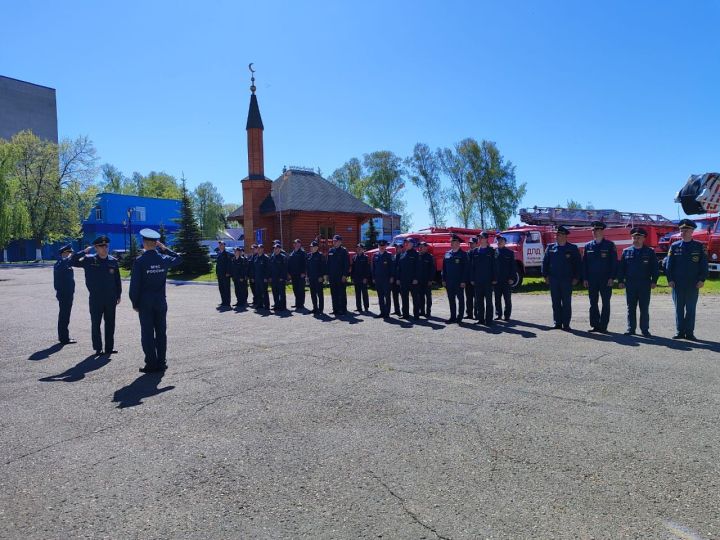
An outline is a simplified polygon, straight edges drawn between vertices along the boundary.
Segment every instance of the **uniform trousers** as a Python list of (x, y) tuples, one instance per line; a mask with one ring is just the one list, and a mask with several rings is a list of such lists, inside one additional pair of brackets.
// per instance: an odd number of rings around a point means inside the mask
[(58, 322), (57, 328), (58, 330), (58, 341), (62, 343), (68, 342), (70, 340), (69, 331), (69, 325), (73, 301), (73, 293), (69, 294), (58, 294), (57, 297), (59, 305)]
[[(588, 290), (590, 305), (589, 311), (590, 325), (593, 328), (597, 328), (602, 330), (606, 330), (608, 326), (610, 317), (610, 304), (612, 293), (612, 286), (607, 285), (607, 279), (603, 278), (595, 278), (588, 281)], [(602, 310), (599, 309), (599, 299), (602, 299)]]
[(571, 301), (572, 297), (572, 281), (569, 279), (550, 278), (550, 289), (552, 304), (554, 325), (569, 326), (572, 315)]
[[(505, 280), (504, 282), (498, 281), (494, 287), (495, 313), (497, 317), (503, 316), (506, 320), (511, 317), (512, 307), (512, 286)], [(504, 310), (503, 307), (503, 302), (504, 304)]]
[(473, 285), (474, 291), (475, 313), (477, 321), (487, 324), (492, 324), (493, 314), (493, 285), (489, 282), (485, 281), (483, 282), (477, 282)]
[(91, 323), (91, 332), (93, 349), (97, 351), (103, 350), (103, 342), (101, 334), (101, 323), (104, 319), (105, 352), (111, 352), (114, 348), (114, 341), (115, 319), (117, 299), (97, 299), (91, 297), (89, 304)]
[(166, 364), (166, 351), (167, 347), (166, 326), (167, 305), (163, 302), (162, 304), (140, 307), (139, 312), (139, 317), (141, 328), (141, 342), (145, 358), (145, 363), (148, 368), (156, 368)]
[(465, 310), (465, 290), (458, 285), (454, 286), (447, 285), (446, 290), (449, 302), (450, 312), (450, 319), (460, 322), (463, 318)]
[(638, 307), (640, 312), (640, 318), (639, 325), (642, 332), (649, 332), (649, 307), (651, 295), (651, 288), (649, 283), (636, 284), (626, 283), (627, 319), (627, 330), (630, 332), (635, 332), (637, 325), (637, 313)]
[(699, 291), (695, 285), (687, 286), (676, 285), (672, 290), (672, 296), (675, 307), (676, 328), (678, 334), (687, 335), (694, 335), (697, 300), (698, 302)]
[(295, 302), (295, 307), (299, 309), (304, 307), (305, 301), (305, 278), (298, 275), (292, 275), (292, 285)]

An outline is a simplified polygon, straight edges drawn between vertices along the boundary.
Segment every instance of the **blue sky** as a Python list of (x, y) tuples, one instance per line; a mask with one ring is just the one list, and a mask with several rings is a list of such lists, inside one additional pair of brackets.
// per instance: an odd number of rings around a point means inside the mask
[[(126, 172), (160, 170), (179, 176), (183, 171), (192, 187), (205, 180), (216, 183), (227, 202), (241, 202), (240, 180), (247, 174), (245, 123), (249, 97), (248, 62), (255, 62), (259, 101), (265, 127), (266, 174), (275, 179), (286, 164), (320, 167), (326, 176), (349, 158), (383, 148), (405, 157), (419, 140), (433, 147), (448, 146), (466, 137), (495, 140), (505, 157), (516, 165), (517, 180), (529, 186), (523, 205), (555, 205), (571, 198), (601, 208), (662, 213), (673, 219), (682, 214), (673, 197), (690, 174), (720, 169), (720, 77), (719, 2), (614, 1), (380, 2), (332, 2), (130, 1), (116, 2), (27, 0), (3, 5), (3, 34), (0, 38), (0, 74), (57, 88), (60, 136), (90, 135), (102, 159)], [(410, 187), (404, 191), (415, 228), (428, 225), (427, 211), (419, 191)]]

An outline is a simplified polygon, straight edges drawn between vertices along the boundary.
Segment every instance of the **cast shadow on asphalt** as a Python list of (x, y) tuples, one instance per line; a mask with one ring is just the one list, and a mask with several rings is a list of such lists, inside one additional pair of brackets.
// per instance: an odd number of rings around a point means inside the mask
[(84, 379), (87, 373), (100, 369), (110, 362), (110, 356), (97, 356), (93, 354), (87, 357), (74, 366), (64, 372), (54, 375), (41, 378), (39, 381), (44, 382), (76, 382)]
[(703, 340), (692, 341), (678, 340), (656, 336), (652, 336), (648, 338), (640, 335), (628, 336), (621, 334), (597, 334), (579, 330), (572, 330), (571, 332), (578, 336), (597, 341), (610, 343), (611, 342), (626, 346), (635, 347), (642, 345), (651, 345), (658, 346), (680, 351), (690, 351), (694, 349), (705, 350), (716, 352), (720, 352), (720, 344), (714, 342)]
[(56, 343), (51, 346), (45, 349), (36, 352), (29, 356), (27, 360), (37, 361), (46, 359), (53, 354), (61, 350), (65, 345), (61, 343)]
[(491, 327), (469, 323), (465, 326), (472, 330), (478, 331), (483, 330), (490, 334), (507, 334), (518, 335), (524, 338), (536, 338), (537, 334), (530, 331), (514, 328), (515, 324), (514, 322), (509, 322), (499, 323), (495, 322)]
[(163, 388), (158, 387), (164, 375), (164, 371), (159, 373), (150, 373), (141, 375), (133, 382), (115, 392), (112, 401), (114, 403), (118, 403), (117, 407), (118, 409), (133, 407), (142, 404), (144, 399), (172, 390), (176, 386), (167, 386)]

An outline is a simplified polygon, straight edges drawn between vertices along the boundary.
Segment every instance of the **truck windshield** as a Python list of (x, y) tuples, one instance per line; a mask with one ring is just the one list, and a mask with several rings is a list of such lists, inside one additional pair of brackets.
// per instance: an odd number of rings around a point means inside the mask
[(518, 232), (503, 232), (502, 235), (506, 240), (506, 244), (519, 244), (524, 233)]

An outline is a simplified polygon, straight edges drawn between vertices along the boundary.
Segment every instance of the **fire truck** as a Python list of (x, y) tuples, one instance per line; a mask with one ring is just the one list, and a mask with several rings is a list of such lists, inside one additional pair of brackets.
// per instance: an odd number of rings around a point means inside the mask
[(606, 224), (605, 238), (615, 243), (618, 249), (618, 258), (624, 248), (632, 244), (630, 229), (637, 226), (643, 227), (648, 233), (645, 244), (657, 251), (662, 237), (675, 231), (676, 227), (671, 220), (656, 214), (622, 212), (615, 210), (598, 210), (539, 207), (521, 209), (519, 214), (524, 224), (514, 226), (501, 233), (507, 240), (506, 247), (514, 251), (518, 270), (515, 286), (522, 284), (524, 276), (539, 275), (546, 246), (555, 241), (555, 228), (559, 225), (564, 225), (571, 230), (568, 240), (578, 246), (582, 253), (585, 244), (593, 240), (593, 234), (590, 226), (593, 221), (600, 221)]
[[(565, 225), (571, 229), (569, 241), (577, 245), (582, 252), (585, 244), (593, 239), (591, 225), (592, 221), (601, 221), (607, 224), (604, 237), (616, 244), (619, 257), (623, 249), (632, 243), (630, 228), (640, 225), (649, 232), (645, 243), (657, 251), (660, 240), (663, 236), (671, 234), (677, 229), (670, 219), (654, 214), (622, 212), (614, 210), (595, 210), (534, 207), (530, 209), (521, 209), (519, 214), (523, 222), (502, 232), (507, 241), (505, 246), (514, 252), (517, 265), (517, 274), (512, 287), (521, 285), (525, 276), (540, 275), (541, 266), (546, 246), (555, 241), (555, 230), (558, 225)], [(388, 250), (391, 254), (395, 252), (394, 244), (407, 238), (412, 238), (429, 243), (429, 252), (433, 255), (436, 265), (436, 282), (440, 283), (440, 274), (444, 255), (450, 248), (450, 238), (454, 233), (461, 238), (461, 249), (467, 250), (470, 237), (479, 235), (482, 229), (446, 227), (442, 228), (429, 228), (396, 236)], [(496, 247), (496, 231), (486, 230), (489, 235), (489, 242)], [(367, 252), (370, 259), (378, 250), (374, 249)]]
[[(414, 238), (419, 242), (423, 241), (428, 243), (429, 247), (428, 250), (432, 255), (435, 261), (436, 273), (436, 283), (441, 282), (440, 275), (442, 268), (444, 254), (451, 248), (450, 243), (452, 235), (458, 235), (461, 239), (461, 249), (467, 251), (469, 238), (480, 234), (482, 229), (465, 228), (457, 227), (430, 227), (414, 232), (405, 233), (395, 236), (392, 241), (387, 250), (390, 253), (395, 254), (395, 244), (409, 238)], [(378, 252), (377, 248), (367, 251), (368, 257), (372, 260), (373, 255)], [(489, 235), (489, 241), (493, 243), (495, 231), (486, 231)]]
[[(699, 225), (693, 233), (693, 240), (699, 241), (707, 247), (709, 272), (720, 272), (720, 216), (714, 215), (694, 220)], [(658, 257), (664, 259), (668, 253), (670, 245), (675, 241), (680, 240), (681, 236), (679, 232), (675, 232), (667, 234), (660, 240), (657, 251)]]

